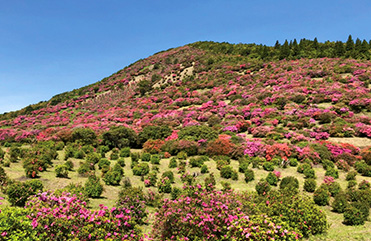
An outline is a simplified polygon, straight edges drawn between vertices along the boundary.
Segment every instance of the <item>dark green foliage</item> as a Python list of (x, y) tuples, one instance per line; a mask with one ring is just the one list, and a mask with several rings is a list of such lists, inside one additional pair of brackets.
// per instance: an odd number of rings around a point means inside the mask
[(204, 165), (201, 166), (201, 168), (200, 172), (204, 174), (204, 173), (208, 173), (209, 172), (208, 167), (208, 166), (204, 164)]
[(228, 179), (232, 177), (233, 169), (231, 166), (227, 165), (226, 165), (222, 167), (220, 171), (220, 175), (223, 179), (224, 178)]
[(171, 183), (174, 183), (174, 173), (171, 171), (167, 171), (162, 174), (162, 178), (167, 177), (168, 177)]
[(238, 180), (238, 172), (235, 170), (233, 170), (231, 177), (232, 180)]
[(130, 154), (131, 160), (131, 168), (132, 168), (138, 163), (140, 158), (140, 154), (138, 153), (132, 153)]
[(249, 161), (245, 160), (241, 160), (239, 163), (239, 172), (244, 173), (246, 172), (247, 169), (248, 171), (249, 163), (250, 165)]
[(98, 168), (101, 169), (105, 166), (106, 166), (110, 167), (111, 161), (107, 159), (104, 158), (102, 159), (98, 162)]
[(111, 154), (110, 155), (110, 159), (113, 160), (117, 160), (119, 157), (119, 152), (117, 148), (113, 148)]
[(172, 168), (176, 168), (177, 166), (177, 161), (175, 157), (173, 157), (170, 159), (169, 166), (167, 167)]
[(186, 152), (182, 151), (177, 154), (177, 159), (182, 160), (186, 160), (187, 158), (188, 157)]
[(218, 133), (213, 129), (211, 127), (205, 126), (200, 126), (194, 125), (196, 126), (188, 126), (180, 130), (178, 134), (179, 139), (184, 139), (188, 140), (197, 141), (203, 139), (205, 139), (209, 141), (216, 139), (218, 137)]
[(159, 139), (163, 140), (167, 137), (171, 135), (172, 131), (169, 126), (145, 126), (141, 132), (139, 133), (138, 138), (141, 145), (143, 145), (146, 141), (150, 139), (154, 140), (158, 140)]
[(335, 179), (339, 178), (338, 170), (334, 168), (328, 167), (325, 173), (325, 176), (330, 176), (335, 178)]
[(274, 174), (275, 173), (269, 172), (265, 180), (271, 185), (273, 186), (277, 186), (279, 180), (278, 177)]
[(144, 152), (141, 157), (141, 160), (145, 162), (149, 162), (151, 159), (151, 154), (150, 153), (146, 153)]
[(172, 191), (171, 192), (171, 199), (174, 200), (180, 197), (181, 193), (182, 193), (182, 189), (181, 189), (177, 187), (173, 187)]
[(126, 166), (125, 161), (125, 159), (123, 158), (119, 158), (121, 159), (117, 160), (117, 162), (122, 168)]
[(348, 181), (352, 180), (356, 180), (356, 178), (355, 178), (357, 174), (357, 172), (353, 171), (349, 171), (346, 176), (346, 180)]
[(201, 157), (196, 157), (198, 158), (191, 158), (189, 162), (189, 163), (191, 167), (200, 167), (204, 164), (205, 158)]
[(132, 170), (134, 175), (139, 176), (144, 176), (148, 174), (150, 169), (148, 163), (140, 163), (136, 165)]
[(209, 176), (207, 176), (204, 180), (205, 184), (205, 188), (208, 190), (213, 190), (215, 188), (216, 182), (215, 178), (213, 173), (210, 173)]
[(57, 177), (63, 178), (67, 178), (68, 177), (68, 173), (69, 169), (65, 164), (61, 164), (61, 165), (56, 166), (55, 170), (56, 176)]
[(320, 206), (325, 206), (329, 204), (330, 197), (330, 193), (328, 188), (327, 185), (323, 185), (323, 184), (316, 190), (315, 191), (313, 195), (313, 199), (316, 204)]
[(354, 167), (358, 173), (359, 173), (364, 176), (370, 177), (371, 175), (371, 166), (367, 164), (364, 160), (360, 161), (357, 161), (354, 166)]
[(332, 197), (335, 197), (341, 190), (340, 184), (336, 182), (332, 182), (331, 184), (328, 184), (328, 189)]
[(85, 159), (87, 163), (97, 164), (100, 160), (100, 157), (98, 153), (89, 153), (86, 157)]
[(245, 179), (246, 183), (247, 183), (254, 180), (255, 178), (254, 171), (251, 169), (246, 169), (244, 175), (245, 173)]
[(300, 164), (297, 168), (297, 172), (300, 173), (305, 173), (303, 172), (307, 169), (312, 169), (311, 165), (307, 163), (302, 163), (304, 164)]
[(270, 162), (264, 162), (263, 165), (263, 169), (267, 171), (273, 171), (274, 169), (274, 163)]
[(36, 194), (41, 191), (42, 191), (43, 187), (42, 181), (38, 180), (29, 180), (31, 181), (21, 182), (15, 182), (9, 185), (6, 190), (6, 193), (8, 197), (8, 201), (12, 204), (10, 205), (16, 206), (23, 207), (29, 197)]
[(110, 170), (104, 174), (103, 178), (102, 178), (106, 185), (112, 185), (116, 186), (120, 184), (121, 181), (123, 176), (120, 171), (114, 170)]
[(317, 186), (317, 183), (315, 179), (307, 179), (304, 181), (304, 185), (303, 187), (306, 192), (311, 192), (311, 193), (315, 191)]
[(331, 161), (327, 159), (323, 159), (325, 160), (322, 160), (322, 164), (325, 170), (328, 170), (330, 168), (335, 168), (335, 164)]
[(119, 156), (122, 157), (130, 157), (130, 147), (125, 147), (121, 149), (120, 152)]
[(315, 173), (314, 169), (310, 168), (306, 168), (303, 173), (305, 176), (305, 178), (315, 178), (316, 176), (315, 177)]
[(164, 177), (159, 180), (158, 185), (157, 183), (159, 193), (171, 193), (172, 189), (171, 182), (169, 178), (168, 177)]
[(335, 196), (334, 200), (331, 205), (333, 211), (339, 213), (344, 213), (345, 209), (349, 206), (349, 204), (347, 200), (347, 196), (344, 192), (340, 192)]
[(151, 164), (160, 164), (161, 157), (157, 154), (153, 154), (155, 155), (152, 155), (151, 160)]
[(282, 190), (286, 189), (293, 190), (293, 189), (298, 190), (299, 188), (299, 183), (298, 179), (292, 176), (286, 176), (281, 180), (279, 188)]
[(108, 146), (110, 148), (115, 148), (115, 147), (120, 149), (126, 147), (136, 147), (137, 145), (138, 137), (135, 131), (129, 128), (122, 126), (113, 126), (115, 127), (111, 127), (109, 131), (105, 132), (102, 134), (103, 144)]
[(74, 167), (74, 166), (73, 162), (71, 160), (67, 160), (64, 164), (67, 168), (68, 171), (72, 171)]
[(271, 186), (265, 179), (262, 179), (256, 184), (255, 188), (258, 194), (261, 195), (265, 195), (271, 190)]
[(100, 181), (99, 177), (98, 177), (94, 175), (90, 175), (84, 186), (85, 191), (88, 197), (95, 198), (96, 198), (100, 197), (103, 191), (103, 187)]
[(359, 225), (363, 225), (365, 220), (363, 218), (362, 212), (357, 208), (353, 206), (350, 206), (346, 208), (344, 212), (344, 219), (343, 223), (347, 225), (352, 225), (350, 226)]
[(84, 145), (88, 145), (93, 144), (97, 141), (97, 136), (94, 131), (88, 128), (76, 128), (72, 133), (72, 141), (77, 141)]
[(293, 158), (290, 158), (289, 161), (290, 166), (295, 167), (299, 164), (298, 163), (297, 159)]
[(357, 181), (355, 180), (349, 180), (348, 183), (347, 188), (349, 189), (354, 187), (357, 186)]

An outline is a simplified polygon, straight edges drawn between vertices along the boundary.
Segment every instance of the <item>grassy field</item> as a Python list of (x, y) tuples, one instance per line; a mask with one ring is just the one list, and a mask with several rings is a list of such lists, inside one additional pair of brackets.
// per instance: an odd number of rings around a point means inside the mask
[[(309, 240), (371, 240), (371, 222), (367, 222), (361, 226), (347, 226), (342, 223), (344, 215), (331, 212), (331, 207), (327, 206), (321, 208), (326, 212), (330, 226), (327, 234), (310, 237)], [(40, 179), (44, 184), (45, 189), (54, 190), (64, 187), (71, 183), (80, 183), (84, 184), (87, 179), (86, 177), (81, 177), (76, 171), (82, 160), (72, 158), (74, 165), (74, 171), (70, 172), (68, 178), (56, 178), (55, 174), (54, 167), (64, 162), (64, 152), (60, 150), (58, 159), (53, 161), (53, 166), (46, 171), (40, 173)], [(237, 191), (255, 191), (255, 185), (261, 178), (265, 178), (269, 172), (262, 169), (254, 168), (255, 180), (247, 184), (244, 179), (244, 174), (240, 173), (238, 180), (225, 179), (220, 177), (220, 171), (216, 169), (216, 164), (212, 159), (206, 163), (210, 172), (214, 173), (217, 189), (222, 189), (221, 181), (226, 181), (230, 183), (232, 188)], [(120, 186), (109, 186), (104, 184), (104, 191), (101, 198), (92, 199), (90, 203), (92, 209), (96, 209), (100, 203), (110, 207), (114, 207), (120, 190)], [(4, 168), (10, 178), (21, 181), (27, 180), (21, 162), (16, 163), (11, 163), (10, 167)], [(286, 176), (295, 176), (299, 181), (299, 188), (303, 195), (313, 195), (303, 191), (304, 175), (297, 172), (295, 167), (289, 167), (287, 168), (276, 168), (276, 170), (281, 172), (281, 179)], [(141, 186), (145, 191), (150, 188), (145, 188), (143, 182), (140, 177), (134, 176), (130, 166), (131, 162), (130, 158), (125, 158), (126, 166), (124, 167), (125, 177), (129, 178), (133, 186)], [(205, 177), (210, 174), (200, 174), (200, 168), (191, 168), (187, 164), (186, 171), (191, 173), (197, 173), (196, 181), (203, 184)], [(314, 167), (317, 179), (317, 187), (323, 182), (325, 171), (321, 164)], [(161, 177), (162, 173), (169, 170), (168, 166), (170, 159), (162, 159), (158, 165), (159, 169), (158, 179)], [(339, 179), (335, 180), (341, 185), (342, 189), (346, 189), (348, 183), (345, 179), (346, 173), (339, 170)], [(142, 227), (145, 232), (149, 232), (151, 229), (150, 225), (153, 219), (155, 208), (149, 208), (149, 224)], [(177, 187), (181, 188), (183, 185), (176, 168), (174, 168), (175, 180), (173, 187)], [(371, 181), (370, 177), (357, 176), (356, 178), (358, 183), (363, 180)], [(239, 163), (232, 159), (231, 164), (234, 170), (238, 170)], [(10, 205), (6, 200), (3, 200), (3, 206)], [(111, 166), (115, 165), (116, 161), (111, 161)], [(101, 172), (97, 169), (97, 175), (100, 176)], [(130, 150), (133, 152), (139, 152), (142, 150)], [(164, 197), (169, 197), (169, 194), (165, 194)], [(155, 186), (149, 189), (155, 190)], [(152, 169), (153, 165), (149, 164)]]

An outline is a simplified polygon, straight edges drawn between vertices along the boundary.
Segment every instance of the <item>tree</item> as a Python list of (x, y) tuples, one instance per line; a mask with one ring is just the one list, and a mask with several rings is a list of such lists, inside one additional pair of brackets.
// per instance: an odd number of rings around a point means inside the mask
[(336, 41), (335, 44), (334, 49), (334, 53), (336, 57), (340, 57), (344, 56), (345, 52), (344, 45), (341, 41)]
[(76, 128), (72, 133), (72, 140), (75, 141), (80, 141), (83, 145), (87, 145), (94, 144), (96, 140), (97, 137), (95, 132), (91, 129), (87, 128)]
[(138, 137), (135, 131), (129, 128), (122, 126), (113, 126), (115, 127), (111, 127), (109, 131), (105, 132), (102, 134), (103, 144), (109, 146), (110, 148), (114, 148), (116, 147), (120, 149), (126, 147), (136, 147), (137, 143)]
[(290, 49), (289, 44), (287, 40), (285, 40), (285, 41), (281, 48), (280, 49), (279, 59), (284, 59), (290, 56)]
[(345, 50), (348, 52), (350, 52), (354, 50), (354, 42), (351, 35), (350, 36), (349, 34), (348, 39), (346, 43)]
[(172, 134), (172, 130), (167, 126), (147, 126), (143, 128), (143, 130), (139, 133), (138, 137), (139, 139), (139, 143), (142, 144), (146, 142), (146, 141), (150, 139), (155, 140), (159, 139), (164, 140), (164, 139)]

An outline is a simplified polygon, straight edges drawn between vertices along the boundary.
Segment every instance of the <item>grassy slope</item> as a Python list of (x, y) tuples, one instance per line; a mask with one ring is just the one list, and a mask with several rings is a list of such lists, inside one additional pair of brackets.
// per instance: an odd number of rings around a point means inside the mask
[[(312, 237), (308, 240), (369, 240), (371, 235), (371, 221), (362, 226), (346, 226), (342, 224), (343, 215), (331, 212), (331, 207), (327, 206), (322, 208), (327, 214), (329, 222), (331, 226), (327, 234)], [(80, 177), (76, 171), (69, 172), (69, 178), (55, 178), (54, 166), (64, 162), (64, 152), (60, 150), (58, 160), (53, 160), (54, 167), (50, 168), (46, 172), (42, 172), (39, 179), (44, 183), (45, 189), (53, 190), (64, 187), (70, 183), (84, 183), (88, 178)], [(261, 169), (253, 169), (255, 173), (255, 180), (247, 184), (244, 180), (244, 174), (240, 173), (238, 181), (228, 180), (220, 177), (220, 172), (216, 168), (216, 163), (211, 160), (205, 163), (208, 167), (210, 172), (214, 173), (218, 189), (222, 189), (221, 181), (226, 181), (230, 182), (233, 189), (237, 191), (254, 191), (258, 180), (267, 176), (268, 172)], [(110, 207), (114, 206), (117, 199), (120, 186), (110, 186), (104, 185), (104, 191), (101, 198), (91, 200), (91, 208), (96, 209), (100, 203)], [(12, 163), (10, 167), (4, 168), (10, 178), (18, 180), (27, 180), (24, 174), (24, 170), (21, 163)], [(125, 158), (126, 164), (124, 169), (125, 173), (125, 177), (129, 177), (133, 186), (140, 186), (147, 190), (149, 189), (145, 187), (139, 176), (134, 176), (130, 167), (130, 158)], [(303, 191), (304, 175), (296, 172), (296, 167), (289, 167), (287, 168), (275, 168), (282, 173), (282, 178), (286, 176), (293, 176), (299, 179), (300, 189)], [(321, 165), (314, 167), (316, 173), (318, 186), (323, 181), (325, 172)], [(169, 159), (162, 159), (159, 166), (159, 173), (158, 177), (161, 177), (162, 173), (168, 170)], [(345, 178), (346, 173), (339, 170), (339, 179), (336, 179), (344, 190), (348, 184)], [(182, 187), (182, 183), (176, 169), (172, 169), (175, 175), (175, 182), (172, 186)], [(191, 168), (187, 165), (187, 170), (191, 173), (195, 172), (200, 173), (200, 168)], [(202, 174), (195, 179), (202, 184), (204, 179), (208, 174)], [(358, 184), (363, 179), (371, 181), (371, 177), (356, 176)], [(153, 218), (154, 208), (149, 208), (149, 220), (151, 224)], [(80, 160), (76, 159), (71, 159), (75, 165), (74, 171), (78, 169)], [(232, 159), (231, 166), (238, 171), (238, 162)], [(144, 232), (149, 232), (151, 228), (150, 225), (143, 226)], [(3, 199), (3, 205), (10, 205), (7, 201)], [(310, 195), (312, 194), (303, 192), (304, 195)], [(141, 150), (131, 150), (138, 153)], [(112, 166), (116, 163), (112, 160), (111, 164)], [(98, 170), (97, 175), (102, 174)], [(169, 197), (168, 193), (163, 197)], [(152, 186), (152, 190), (156, 189)]]

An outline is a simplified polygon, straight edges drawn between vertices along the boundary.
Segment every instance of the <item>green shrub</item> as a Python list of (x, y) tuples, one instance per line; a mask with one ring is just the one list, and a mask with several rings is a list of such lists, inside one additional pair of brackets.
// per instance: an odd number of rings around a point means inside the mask
[(171, 193), (172, 190), (171, 183), (170, 179), (168, 177), (164, 177), (159, 180), (158, 185), (157, 183), (159, 193)]
[(223, 192), (228, 192), (232, 190), (231, 186), (232, 185), (228, 182), (221, 181), (222, 189)]
[(274, 170), (274, 163), (272, 162), (264, 162), (263, 165), (263, 169), (267, 171), (271, 171), (270, 172)]
[(254, 171), (251, 169), (247, 169), (244, 174), (245, 174), (245, 179), (246, 183), (247, 183), (254, 180), (255, 178)]
[(277, 184), (279, 180), (278, 178), (274, 173), (270, 172), (269, 172), (265, 180), (271, 185), (273, 186), (277, 186)]
[(182, 151), (177, 154), (177, 159), (182, 160), (186, 160), (187, 158), (188, 157), (186, 152)]
[(325, 173), (325, 176), (330, 176), (335, 178), (336, 179), (339, 177), (338, 170), (334, 168), (328, 167)]
[(102, 159), (98, 162), (98, 168), (101, 169), (105, 166), (106, 166), (110, 167), (111, 163), (111, 161), (107, 159), (104, 158)]
[(198, 158), (191, 158), (189, 162), (190, 166), (193, 167), (201, 167), (204, 163), (204, 159), (200, 157), (196, 157)]
[(330, 168), (335, 168), (335, 164), (331, 161), (327, 159), (323, 160), (322, 159), (322, 164), (324, 169), (327, 170)]
[(357, 172), (355, 171), (349, 171), (346, 176), (346, 180), (348, 181), (352, 180), (356, 180), (356, 178)]
[(349, 204), (347, 200), (347, 196), (344, 192), (340, 192), (335, 196), (334, 200), (331, 205), (333, 211), (339, 213), (344, 213), (345, 209), (349, 206)]
[(160, 164), (160, 160), (161, 160), (160, 156), (156, 154), (154, 154), (153, 156), (152, 154), (151, 160), (151, 164)]
[(133, 187), (129, 186), (131, 187), (124, 187), (120, 190), (119, 195), (118, 201), (117, 202), (117, 206), (121, 208), (126, 208), (130, 210), (130, 212), (131, 216), (135, 219), (136, 223), (140, 225), (144, 224), (148, 215), (148, 212), (146, 211), (145, 200), (145, 195), (142, 188), (138, 187)]
[(151, 159), (151, 154), (149, 153), (144, 152), (141, 157), (142, 161), (145, 162), (149, 162)]
[(134, 175), (137, 176), (144, 176), (148, 174), (150, 169), (148, 163), (140, 163), (136, 165), (132, 170)]
[(204, 165), (201, 166), (201, 171), (200, 169), (201, 173), (205, 174), (203, 173), (208, 173), (209, 172), (208, 167), (208, 166), (204, 164)]
[(74, 167), (74, 166), (73, 162), (71, 160), (67, 160), (64, 164), (67, 168), (68, 171), (72, 171)]
[(171, 183), (174, 183), (174, 173), (171, 171), (167, 171), (162, 174), (162, 178), (167, 177), (168, 177)]
[(109, 147), (110, 148), (121, 148), (119, 149), (126, 147), (136, 147), (138, 142), (138, 137), (135, 131), (129, 128), (122, 126), (112, 126), (109, 131), (107, 131), (102, 134), (103, 144)]
[(120, 151), (120, 152), (119, 156), (122, 157), (130, 157), (130, 152), (131, 154), (130, 149), (130, 147), (124, 147), (126, 148), (122, 148)]
[(117, 160), (119, 157), (119, 153), (117, 148), (114, 148), (111, 153), (110, 156), (110, 160)]
[(85, 154), (82, 150), (76, 150), (78, 151), (74, 152), (74, 158), (79, 159), (84, 159), (86, 155)]
[(261, 195), (266, 195), (271, 189), (271, 187), (269, 183), (264, 179), (260, 179), (260, 181), (256, 184), (255, 188), (258, 194)]
[(144, 184), (146, 187), (155, 186), (157, 181), (157, 172), (153, 171), (151, 171), (144, 179)]
[(308, 169), (312, 169), (311, 165), (307, 163), (302, 163), (304, 164), (300, 164), (297, 169), (297, 172), (300, 173), (304, 173), (304, 171)]
[(305, 168), (303, 173), (305, 176), (305, 178), (315, 178), (316, 176), (315, 177), (315, 173), (314, 169)]
[(360, 210), (353, 206), (350, 206), (346, 208), (344, 212), (344, 219), (343, 223), (347, 225), (352, 225), (350, 226), (359, 225), (363, 225), (365, 220), (364, 221), (362, 213)]
[(8, 201), (12, 204), (10, 205), (22, 207), (25, 205), (27, 199), (31, 196), (36, 194), (43, 189), (43, 185), (41, 181), (39, 180), (29, 180), (31, 181), (21, 182), (15, 182), (9, 185), (6, 190), (6, 193), (8, 197)]
[(348, 183), (347, 188), (350, 189), (356, 186), (357, 186), (357, 181), (355, 180), (352, 180), (348, 181)]
[(318, 205), (321, 206), (325, 206), (329, 204), (330, 197), (330, 193), (327, 186), (322, 184), (318, 189), (314, 191), (313, 198), (314, 202)]
[(103, 181), (104, 181), (106, 185), (111, 185), (115, 186), (119, 185), (122, 179), (122, 175), (119, 171), (111, 170), (105, 173), (103, 177)]
[(332, 182), (331, 184), (328, 184), (328, 189), (332, 197), (335, 197), (341, 190), (340, 184), (336, 182)]
[(176, 168), (177, 166), (177, 159), (174, 157), (172, 157), (169, 162), (169, 163), (168, 167), (171, 168)]
[(245, 161), (241, 161), (239, 164), (239, 172), (241, 173), (245, 173), (248, 168), (250, 163), (248, 161), (244, 160)]
[(117, 162), (122, 168), (126, 166), (125, 161), (125, 159), (123, 158), (121, 158), (117, 160)]
[(68, 178), (68, 168), (67, 166), (63, 164), (64, 165), (60, 165), (56, 166), (55, 170), (56, 176), (57, 177), (64, 178)]
[(38, 235), (37, 230), (34, 229), (32, 225), (32, 221), (29, 217), (30, 213), (28, 209), (21, 208), (17, 207), (6, 207), (1, 209), (0, 216), (0, 230), (1, 240), (41, 240)]
[(233, 169), (231, 166), (227, 165), (225, 166), (223, 166), (220, 171), (220, 175), (223, 179), (224, 178), (228, 179), (232, 177)]
[(233, 170), (231, 177), (232, 180), (238, 180), (238, 172), (235, 170)]
[(96, 142), (97, 137), (95, 133), (92, 129), (86, 128), (76, 128), (72, 133), (72, 141), (77, 141), (84, 145), (87, 145), (92, 144)]
[(317, 186), (317, 183), (315, 179), (307, 179), (304, 181), (304, 185), (303, 187), (306, 192), (311, 192), (311, 193), (315, 191)]
[(100, 161), (100, 157), (98, 153), (89, 153), (86, 157), (86, 159), (85, 157), (86, 162), (96, 164)]
[(299, 183), (298, 179), (292, 176), (286, 176), (281, 180), (279, 188), (282, 190), (287, 189), (299, 189)]
[(295, 158), (290, 158), (289, 161), (290, 166), (294, 167), (298, 166), (298, 160)]
[(84, 187), (86, 193), (88, 197), (95, 198), (96, 198), (100, 197), (103, 191), (103, 187), (101, 183), (100, 184), (100, 180), (97, 176), (93, 175), (90, 175), (87, 180)]
[(173, 187), (171, 193), (171, 199), (174, 200), (179, 198), (182, 192), (182, 189), (181, 189), (177, 187)]
[(130, 155), (132, 163), (133, 165), (133, 163), (137, 163), (138, 162), (140, 158), (140, 154), (138, 153), (131, 153)]
[(364, 180), (363, 180), (359, 183), (358, 187), (361, 191), (362, 190), (370, 189), (370, 183), (368, 181)]

